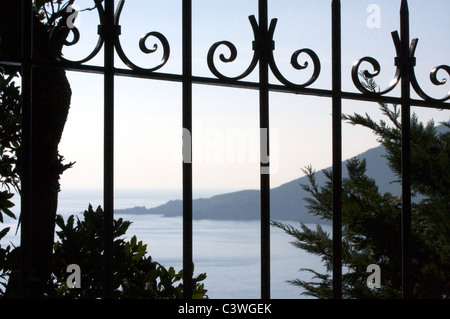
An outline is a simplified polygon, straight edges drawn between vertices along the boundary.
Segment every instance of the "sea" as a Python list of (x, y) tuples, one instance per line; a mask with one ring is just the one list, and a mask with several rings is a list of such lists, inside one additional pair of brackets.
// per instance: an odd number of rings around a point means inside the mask
[[(260, 257), (260, 221), (214, 220), (193, 220), (193, 242), (194, 276), (205, 272), (207, 276), (204, 282), (208, 297), (212, 299), (257, 299), (261, 298)], [(271, 278), (271, 299), (304, 299), (311, 298), (302, 294), (303, 290), (286, 282), (293, 279), (312, 280), (310, 272), (298, 271), (302, 268), (307, 268), (322, 272), (326, 271), (319, 256), (314, 256), (291, 245), (293, 238), (277, 228), (271, 226), (271, 262), (270, 266)], [(128, 240), (134, 235), (147, 246), (147, 250), (153, 259), (166, 267), (174, 267), (176, 271), (182, 270), (182, 217), (165, 217), (158, 215), (116, 214), (115, 218), (121, 218), (133, 222), (125, 236)], [(181, 198), (181, 189), (116, 189), (114, 209), (130, 208), (136, 206), (155, 207), (168, 201)], [(82, 217), (82, 213), (90, 204), (95, 208), (103, 203), (101, 189), (62, 189), (59, 196), (58, 211), (66, 220), (71, 215)], [(20, 229), (16, 234), (17, 220), (5, 218), (4, 223), (0, 225), (0, 230), (6, 227), (12, 228), (0, 243), (3, 247), (11, 243), (18, 246), (20, 239)], [(206, 198), (232, 190), (205, 189), (203, 190), (194, 190), (194, 198)], [(17, 204), (13, 209), (17, 216), (20, 208), (18, 195), (12, 199)], [(300, 223), (294, 221), (281, 221), (298, 228)], [(331, 226), (322, 225), (324, 230), (331, 232)], [(313, 228), (317, 225), (306, 225)]]

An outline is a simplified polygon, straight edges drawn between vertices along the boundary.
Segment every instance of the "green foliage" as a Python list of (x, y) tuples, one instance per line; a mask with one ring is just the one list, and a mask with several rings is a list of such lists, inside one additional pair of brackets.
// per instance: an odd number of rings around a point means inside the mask
[(16, 70), (0, 67), (0, 188), (5, 190), (0, 196), (0, 219), (2, 212), (11, 217), (11, 212), (7, 209), (12, 207), (9, 199), (13, 196), (9, 196), (12, 190), (18, 191), (20, 182), (19, 179), (17, 155), (20, 149), (21, 117), (20, 88), (16, 85), (14, 80), (17, 76)]
[(14, 195), (15, 194), (8, 192), (10, 191), (4, 190), (6, 191), (0, 191), (0, 222), (2, 223), (4, 222), (3, 217), (3, 213), (11, 218), (15, 219), (16, 218), (14, 213), (9, 209), (13, 207), (14, 207), (14, 203), (10, 200)]
[[(11, 210), (14, 205), (12, 200), (14, 193), (19, 191), (20, 184), (17, 155), (20, 147), (21, 120), (20, 103), (20, 89), (16, 85), (14, 80), (18, 74), (13, 68), (3, 67), (0, 66), (0, 223), (4, 223), (4, 215), (16, 220), (15, 214)], [(15, 249), (9, 245), (3, 248), (0, 244), (0, 295), (4, 294), (7, 280), (11, 273), (11, 261), (15, 255), (11, 252)], [(6, 236), (11, 228), (7, 227), (0, 230), (0, 241)]]
[[(5, 292), (7, 279), (10, 273), (8, 268), (7, 265), (6, 261), (10, 252), (11, 248), (10, 246), (6, 247), (6, 249), (2, 248), (0, 244), (0, 297)], [(7, 234), (10, 229), (9, 227), (0, 231), (0, 243), (2, 239), (6, 234)]]
[[(353, 159), (347, 162), (348, 178), (343, 179), (342, 200), (343, 235), (343, 264), (345, 271), (343, 277), (343, 294), (345, 298), (401, 298), (401, 199), (389, 193), (381, 194), (374, 180), (366, 176), (366, 162)], [(412, 149), (411, 165), (412, 185), (413, 192), (419, 196), (412, 206), (412, 268), (414, 287), (414, 297), (419, 298), (450, 298), (450, 202), (449, 198), (450, 132), (438, 133), (432, 121), (423, 126), (413, 114), (411, 123)], [(300, 229), (278, 222), (272, 222), (273, 226), (280, 228), (295, 238), (293, 245), (310, 253), (321, 257), (326, 269), (326, 274), (321, 274), (312, 269), (300, 269), (313, 274), (313, 282), (296, 279), (288, 281), (304, 289), (303, 294), (319, 298), (332, 298), (332, 282), (330, 274), (332, 267), (332, 238), (318, 224), (315, 231), (301, 223)], [(381, 109), (393, 125), (389, 126), (386, 122), (375, 123), (368, 115), (362, 116), (357, 114), (344, 116), (352, 125), (361, 125), (371, 129), (379, 138), (380, 143), (386, 148), (386, 157), (390, 167), (397, 176), (401, 177), (401, 125), (398, 120), (399, 112), (395, 105), (392, 109), (382, 103)], [(310, 195), (307, 201), (309, 212), (328, 220), (332, 220), (332, 172), (323, 171), (327, 179), (326, 183), (321, 186), (317, 184), (314, 171), (309, 167), (304, 170), (310, 183), (302, 186)], [(369, 264), (378, 264), (381, 269), (381, 288), (367, 288), (366, 281), (369, 274), (366, 270)]]
[[(102, 209), (99, 207), (94, 211), (91, 205), (84, 213), (84, 220), (77, 219), (72, 215), (65, 222), (61, 216), (57, 216), (57, 225), (61, 230), (57, 232), (59, 240), (54, 247), (54, 273), (53, 292), (49, 297), (64, 298), (101, 298), (103, 294), (102, 286), (104, 273), (103, 268), (104, 261), (103, 252), (104, 229), (103, 222), (104, 217)], [(176, 272), (172, 266), (168, 270), (147, 255), (147, 245), (140, 241), (134, 236), (128, 241), (123, 237), (131, 223), (120, 218), (114, 221), (114, 280), (112, 284), (114, 291), (114, 298), (138, 298), (167, 299), (183, 298), (182, 271)], [(80, 289), (68, 289), (66, 282), (68, 275), (66, 269), (69, 264), (76, 264), (80, 266), (82, 275)], [(194, 287), (193, 294), (195, 298), (205, 298), (207, 293), (202, 282), (206, 277), (205, 273), (194, 278)]]

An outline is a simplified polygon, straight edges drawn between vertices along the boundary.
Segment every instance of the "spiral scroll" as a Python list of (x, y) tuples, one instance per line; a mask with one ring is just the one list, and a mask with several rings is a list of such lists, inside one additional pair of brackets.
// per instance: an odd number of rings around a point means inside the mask
[[(371, 57), (363, 57), (355, 62), (352, 68), (352, 78), (353, 82), (357, 89), (363, 93), (370, 95), (383, 95), (388, 93), (394, 89), (400, 81), (401, 75), (400, 68), (397, 67), (395, 75), (393, 79), (390, 83), (388, 88), (387, 88), (382, 91), (374, 91), (368, 88), (365, 84), (361, 82), (360, 78), (360, 74), (363, 74), (366, 78), (370, 79), (375, 77), (379, 75), (381, 70), (381, 66), (377, 60)], [(360, 71), (360, 67), (364, 62), (369, 63), (373, 69), (372, 73), (367, 70)]]
[[(221, 41), (212, 45), (208, 52), (207, 59), (207, 63), (210, 70), (216, 77), (220, 79), (233, 80), (240, 80), (246, 77), (253, 72), (257, 64), (259, 59), (259, 55), (257, 51), (258, 50), (254, 50), (253, 58), (249, 66), (243, 73), (238, 76), (234, 77), (230, 77), (226, 76), (219, 71), (215, 65), (214, 61), (214, 57), (217, 49), (222, 46), (227, 47), (230, 53), (228, 59), (224, 54), (220, 54), (219, 57), (222, 62), (227, 63), (233, 62), (237, 57), (237, 50), (234, 44), (228, 41)], [(258, 37), (259, 30), (258, 25), (254, 16), (250, 16), (249, 18), (253, 31), (255, 39)]]
[[(170, 47), (168, 41), (164, 35), (158, 32), (152, 31), (154, 32), (149, 32), (142, 37), (139, 42), (139, 47), (141, 51), (146, 54), (150, 54), (156, 52), (159, 48), (157, 44), (155, 43), (152, 48), (148, 48), (146, 44), (147, 40), (151, 37), (155, 38), (161, 42), (163, 52), (163, 56), (159, 64), (153, 67), (149, 68), (144, 68), (140, 67), (131, 61), (126, 55), (123, 49), (121, 44), (119, 35), (117, 33), (116, 42), (116, 50), (119, 56), (126, 66), (134, 70), (143, 70), (151, 72), (155, 71), (161, 68), (166, 64), (169, 59), (170, 53)], [(121, 15), (125, 2), (125, 0), (120, 0), (115, 15), (115, 25), (119, 26), (120, 15)]]
[[(70, 28), (67, 25), (61, 24), (52, 29), (49, 36), (49, 46), (55, 57), (58, 61), (63, 62), (69, 63), (82, 64), (87, 62), (94, 58), (100, 51), (104, 43), (104, 39), (100, 33), (96, 46), (90, 54), (84, 58), (76, 61), (70, 60), (65, 58), (59, 48), (58, 42), (62, 42), (63, 46), (72, 46), (76, 45), (79, 41), (81, 36), (79, 30), (74, 26)], [(105, 13), (103, 8), (101, 4), (102, 0), (94, 0), (99, 17), (100, 25), (103, 25), (105, 20)], [(67, 36), (71, 33), (73, 34), (73, 38), (71, 41), (67, 40)], [(61, 34), (65, 34), (66, 36), (61, 37)], [(71, 3), (69, 1), (69, 6)]]
[[(418, 39), (413, 39), (409, 48), (409, 51), (405, 53), (401, 51), (401, 44), (399, 34), (395, 30), (392, 35), (397, 54), (395, 59), (397, 68), (395, 75), (388, 88), (382, 91), (375, 92), (367, 88), (361, 81), (359, 75), (362, 74), (368, 78), (373, 78), (379, 75), (381, 68), (377, 60), (371, 57), (365, 57), (355, 62), (352, 69), (352, 80), (358, 90), (365, 94), (372, 95), (383, 95), (393, 90), (400, 81), (402, 75), (406, 72), (410, 74), (410, 81), (413, 88), (418, 95), (424, 100), (429, 101), (444, 102), (450, 99), (450, 90), (444, 98), (437, 99), (430, 96), (423, 91), (418, 82), (415, 73), (415, 64), (416, 62), (415, 53), (418, 43)], [(433, 68), (430, 73), (430, 80), (434, 85), (439, 86), (443, 85), (447, 83), (447, 77), (440, 80), (437, 78), (437, 74), (441, 71), (445, 71), (450, 77), (450, 66), (446, 65), (440, 65), (440, 66)], [(374, 73), (369, 72), (368, 70), (360, 71), (360, 65), (365, 62), (371, 64)]]
[[(422, 99), (431, 101), (442, 102), (446, 102), (444, 101), (450, 100), (450, 90), (447, 94), (447, 95), (440, 99), (431, 97), (423, 91), (419, 85), (415, 75), (413, 71), (413, 77), (412, 75), (411, 83), (413, 87), (416, 92)], [(442, 80), (438, 80), (437, 75), (440, 70), (447, 72), (447, 74), (450, 78), (450, 66), (446, 65), (440, 65), (440, 66), (433, 68), (430, 73), (430, 80), (434, 85), (438, 86), (445, 85), (447, 82), (447, 78), (443, 78)]]
[[(388, 93), (396, 87), (400, 81), (401, 77), (401, 70), (399, 66), (400, 65), (396, 65), (396, 71), (393, 79), (387, 88), (381, 91), (374, 91), (370, 89), (364, 84), (361, 81), (359, 75), (362, 74), (367, 78), (371, 79), (379, 75), (381, 70), (381, 66), (377, 60), (371, 57), (363, 57), (355, 62), (353, 65), (351, 74), (353, 83), (359, 91), (365, 94), (372, 95), (383, 95)], [(401, 49), (400, 38), (398, 32), (392, 32), (391, 34), (392, 36), (397, 55), (397, 57), (401, 56)], [(373, 69), (373, 73), (369, 72), (368, 70), (360, 71), (360, 66), (365, 62), (371, 64)]]
[[(306, 61), (302, 64), (299, 63), (298, 60), (301, 55), (307, 55), (313, 62), (313, 73), (309, 80), (308, 80), (302, 84), (297, 84), (292, 82), (288, 80), (282, 75), (277, 66), (274, 59), (273, 50), (271, 52), (269, 58), (269, 64), (272, 71), (275, 76), (280, 82), (289, 87), (298, 88), (303, 88), (309, 86), (317, 80), (320, 74), (321, 69), (321, 65), (320, 60), (316, 53), (313, 50), (305, 48), (306, 49), (300, 49), (296, 51), (292, 54), (290, 62), (293, 68), (297, 70), (304, 70), (309, 67), (309, 63)], [(277, 19), (272, 19), (269, 29), (269, 38), (273, 39), (274, 34), (277, 21)]]

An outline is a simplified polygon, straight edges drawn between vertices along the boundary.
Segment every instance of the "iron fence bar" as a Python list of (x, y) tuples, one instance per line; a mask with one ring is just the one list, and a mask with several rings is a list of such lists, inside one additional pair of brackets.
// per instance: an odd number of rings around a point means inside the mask
[(342, 86), (341, 71), (341, 5), (340, 0), (333, 0), (332, 3), (332, 99), (332, 158), (333, 166), (332, 170), (333, 174), (332, 179), (333, 186), (332, 199), (333, 216), (332, 225), (333, 232), (332, 236), (333, 254), (332, 262), (333, 286), (333, 299), (342, 299), (342, 94), (341, 90)]
[(113, 274), (114, 270), (113, 231), (114, 207), (114, 31), (114, 0), (105, 0), (105, 24), (101, 29), (102, 35), (105, 41), (104, 46), (104, 142), (104, 187), (103, 191), (104, 211), (104, 229), (105, 233), (104, 252), (104, 293), (104, 298), (112, 298), (113, 294)]
[[(192, 142), (188, 143), (189, 150), (183, 148), (183, 242), (183, 297), (186, 299), (192, 299), (193, 281), (193, 233), (192, 229), (193, 219), (192, 207), (193, 197), (192, 155)], [(182, 44), (183, 58), (182, 66), (183, 70), (182, 85), (182, 119), (183, 131), (188, 130), (190, 141), (192, 141), (192, 0), (183, 0), (182, 9)], [(191, 156), (187, 162), (185, 157), (186, 152)], [(182, 146), (187, 147), (186, 142)]]
[(412, 297), (411, 272), (411, 174), (411, 112), (410, 97), (411, 83), (410, 76), (412, 73), (414, 60), (409, 53), (410, 40), (409, 23), (409, 12), (407, 0), (402, 0), (400, 12), (401, 55), (397, 61), (399, 62), (402, 74), (401, 83), (401, 96), (402, 100), (401, 107), (401, 131), (402, 135), (401, 142), (401, 164), (402, 186), (402, 223), (401, 227), (402, 231), (402, 293), (404, 299), (408, 299)]
[(261, 238), (260, 242), (261, 256), (261, 299), (270, 299), (270, 164), (269, 131), (269, 64), (270, 40), (268, 34), (268, 5), (267, 0), (259, 0), (259, 26), (260, 30), (259, 49), (260, 54), (259, 67), (259, 93), (260, 139), (260, 202), (261, 208), (260, 234)]
[(22, 0), (22, 62), (21, 66), (22, 76), (22, 81), (21, 85), (22, 89), (21, 101), (22, 105), (22, 122), (21, 145), (21, 212), (20, 216), (21, 220), (21, 273), (20, 292), (22, 298), (28, 298), (32, 297), (30, 284), (32, 263), (31, 256), (31, 215), (33, 206), (31, 201), (32, 197), (32, 185), (31, 181), (32, 175), (32, 98), (32, 75), (33, 71), (32, 58), (33, 28), (33, 23), (32, 18), (33, 12), (32, 1)]

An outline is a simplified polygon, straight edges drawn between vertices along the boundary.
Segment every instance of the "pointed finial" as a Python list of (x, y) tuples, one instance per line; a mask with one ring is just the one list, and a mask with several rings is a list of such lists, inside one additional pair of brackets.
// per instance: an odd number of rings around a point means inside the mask
[(340, 2), (342, 1), (338, 0), (332, 0), (332, 6), (340, 5), (341, 3)]
[(410, 34), (409, 25), (409, 14), (408, 1), (406, 0), (402, 0), (401, 4), (400, 15), (400, 32), (403, 45), (403, 48), (405, 51), (408, 50), (409, 44), (409, 32)]
[(401, 3), (401, 7), (400, 12), (403, 13), (409, 13), (408, 2), (407, 0), (402, 0)]

